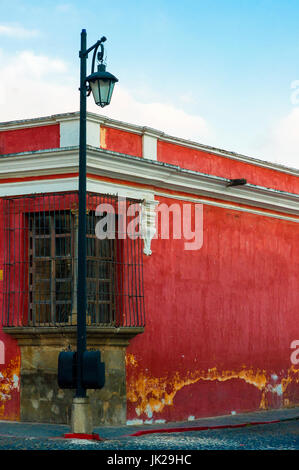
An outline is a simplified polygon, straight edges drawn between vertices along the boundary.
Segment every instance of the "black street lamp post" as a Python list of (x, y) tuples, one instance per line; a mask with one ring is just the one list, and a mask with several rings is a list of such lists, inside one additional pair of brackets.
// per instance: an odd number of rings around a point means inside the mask
[[(96, 104), (102, 107), (110, 104), (112, 94), (115, 82), (118, 82), (117, 78), (105, 70), (105, 66), (103, 62), (104, 49), (103, 44), (106, 40), (104, 36), (92, 46), (86, 50), (87, 34), (84, 28), (81, 33), (81, 49), (79, 54), (80, 60), (80, 118), (79, 151), (79, 208), (78, 231), (78, 273), (77, 306), (78, 317), (77, 326), (77, 382), (76, 397), (86, 397), (86, 389), (82, 383), (82, 379), (83, 355), (86, 350), (86, 312), (87, 300), (86, 277), (86, 109), (87, 95), (92, 91)], [(86, 67), (88, 54), (93, 51), (92, 67), (90, 76), (86, 77)], [(99, 62), (98, 71), (94, 72), (96, 55)], [(102, 50), (97, 54), (99, 46)]]
[[(114, 84), (118, 81), (116, 77), (109, 73), (103, 63), (105, 37), (103, 37), (92, 46), (87, 49), (87, 34), (84, 28), (81, 33), (81, 49), (79, 53), (80, 61), (80, 121), (79, 144), (79, 207), (78, 230), (78, 266), (77, 289), (77, 352), (61, 352), (58, 361), (58, 383), (61, 388), (76, 388), (75, 399), (86, 399), (86, 388), (102, 388), (104, 384), (103, 379), (104, 364), (100, 362), (100, 351), (86, 351), (86, 321), (87, 299), (86, 272), (86, 109), (87, 97), (92, 92), (96, 104), (102, 107), (110, 104)], [(86, 76), (88, 54), (93, 51), (91, 74)], [(80, 422), (76, 432), (86, 432), (83, 422), (81, 430)], [(98, 71), (94, 71), (96, 57), (99, 62)]]

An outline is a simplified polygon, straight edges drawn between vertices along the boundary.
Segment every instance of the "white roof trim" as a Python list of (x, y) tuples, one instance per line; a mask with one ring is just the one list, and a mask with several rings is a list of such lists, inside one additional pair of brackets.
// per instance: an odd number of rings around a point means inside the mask
[[(87, 151), (87, 172), (120, 180), (138, 183), (144, 185), (202, 196), (210, 197), (231, 202), (293, 214), (299, 215), (299, 195), (249, 184), (237, 187), (227, 187), (228, 179), (188, 170), (172, 165), (146, 159), (121, 154), (88, 146)], [(78, 147), (70, 147), (62, 149), (47, 150), (2, 156), (0, 160), (0, 174), (2, 179), (46, 175), (78, 172)], [(27, 185), (27, 181), (21, 184)]]
[[(140, 135), (149, 135), (163, 141), (213, 154), (234, 160), (241, 161), (253, 165), (281, 172), (297, 176), (299, 176), (299, 169), (293, 168), (277, 163), (265, 161), (260, 159), (247, 156), (234, 152), (206, 145), (193, 141), (169, 135), (161, 131), (145, 126), (141, 126), (120, 121), (90, 112), (87, 112), (87, 120), (111, 127), (130, 132), (136, 133)], [(69, 112), (71, 113), (57, 114), (51, 116), (15, 121), (4, 122), (0, 123), (0, 131), (11, 130), (20, 128), (41, 126), (55, 124), (65, 121), (75, 120), (79, 120), (79, 112)]]

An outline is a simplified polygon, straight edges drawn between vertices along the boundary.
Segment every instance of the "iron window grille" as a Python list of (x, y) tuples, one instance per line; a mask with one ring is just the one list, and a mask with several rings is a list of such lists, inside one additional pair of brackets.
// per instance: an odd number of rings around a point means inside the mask
[[(61, 193), (10, 197), (1, 198), (3, 219), (0, 254), (2, 259), (3, 277), (0, 295), (2, 296), (2, 326), (34, 326), (77, 325), (77, 294), (78, 192)], [(140, 236), (128, 237), (126, 231), (129, 217), (124, 225), (122, 220), (124, 205), (126, 212), (130, 205), (134, 204), (139, 208), (141, 202), (133, 199), (122, 200), (122, 214), (119, 213), (119, 200), (114, 196), (87, 193), (87, 223), (86, 238), (87, 260), (87, 325), (140, 327), (144, 326), (144, 308), (142, 250), (142, 241)], [(98, 216), (97, 207), (102, 204), (110, 208), (115, 217), (115, 236), (100, 240), (96, 235), (96, 224), (107, 215), (107, 211)]]

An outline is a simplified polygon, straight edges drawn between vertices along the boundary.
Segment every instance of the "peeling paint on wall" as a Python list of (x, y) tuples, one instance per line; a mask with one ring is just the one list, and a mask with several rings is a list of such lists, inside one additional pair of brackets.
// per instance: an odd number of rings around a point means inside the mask
[(161, 413), (165, 407), (173, 405), (176, 394), (183, 388), (201, 381), (214, 381), (223, 382), (235, 379), (239, 379), (257, 388), (261, 392), (260, 409), (267, 409), (269, 401), (268, 393), (276, 394), (282, 398), (289, 384), (293, 382), (299, 383), (299, 371), (292, 366), (287, 372), (287, 376), (273, 386), (270, 382), (272, 373), (268, 374), (265, 370), (255, 369), (253, 367), (247, 368), (244, 364), (239, 371), (219, 371), (216, 367), (206, 370), (198, 370), (188, 373), (183, 377), (177, 372), (171, 378), (165, 377), (152, 377), (145, 371), (141, 369), (137, 372), (138, 363), (132, 354), (127, 355), (127, 368), (133, 367), (135, 370), (128, 383), (127, 392), (128, 401), (134, 404), (135, 410), (137, 416), (146, 415), (148, 419), (153, 417), (153, 413)]
[(9, 403), (12, 399), (14, 394), (15, 393), (20, 391), (20, 358), (18, 357), (11, 360), (8, 364), (4, 369), (0, 370), (0, 419), (19, 419), (18, 413), (14, 411), (9, 410)]
[(299, 383), (299, 368), (296, 369), (294, 365), (292, 365), (292, 366), (288, 371), (287, 377), (283, 379), (282, 380), (281, 384), (283, 393), (285, 392), (289, 384), (293, 382), (298, 383)]
[(133, 354), (129, 353), (127, 353), (126, 356), (125, 361), (126, 359), (126, 366), (130, 366), (135, 367), (139, 364), (138, 363)]
[[(285, 407), (290, 406), (290, 402), (289, 398), (285, 397), (287, 390), (288, 386), (291, 384), (299, 383), (299, 368), (297, 369), (292, 365), (286, 372), (285, 376), (281, 378), (281, 382), (274, 385), (268, 382), (263, 391), (261, 401), (260, 408), (266, 409), (270, 407), (269, 399), (271, 396), (276, 395), (280, 398), (280, 405)], [(275, 379), (271, 376), (272, 380), (275, 380), (275, 383), (278, 379), (278, 375), (274, 374)]]

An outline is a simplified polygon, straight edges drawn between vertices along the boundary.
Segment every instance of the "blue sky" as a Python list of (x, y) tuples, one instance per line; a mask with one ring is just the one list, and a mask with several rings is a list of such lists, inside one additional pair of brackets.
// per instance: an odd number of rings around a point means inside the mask
[(80, 33), (82, 28), (87, 28), (89, 46), (104, 34), (108, 39), (106, 45), (107, 69), (119, 78), (111, 105), (105, 109), (97, 108), (89, 99), (88, 110), (132, 123), (154, 127), (170, 134), (270, 161), (277, 161), (299, 169), (299, 0), (186, 0), (182, 1), (174, 0), (116, 0), (108, 2), (96, 0), (75, 1), (43, 0), (0, 0), (0, 120), (5, 121), (79, 110), (79, 63)]

